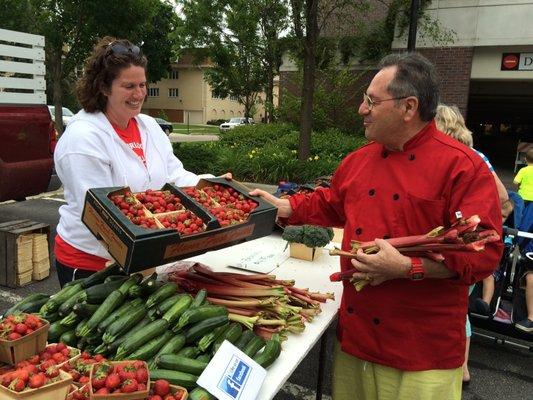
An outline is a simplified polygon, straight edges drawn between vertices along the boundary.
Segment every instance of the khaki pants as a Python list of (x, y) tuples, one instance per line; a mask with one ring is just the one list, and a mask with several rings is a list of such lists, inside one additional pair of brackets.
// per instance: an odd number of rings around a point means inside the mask
[(412, 371), (404, 371), (374, 363), (361, 360), (342, 351), (338, 340), (335, 345), (333, 369), (333, 400), (460, 400), (462, 388), (462, 366), (456, 369), (444, 370)]

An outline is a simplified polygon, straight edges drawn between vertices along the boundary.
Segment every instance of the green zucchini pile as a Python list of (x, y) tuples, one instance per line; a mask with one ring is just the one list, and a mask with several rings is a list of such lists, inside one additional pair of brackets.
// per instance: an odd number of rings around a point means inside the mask
[[(243, 330), (241, 323), (229, 321), (226, 307), (208, 304), (206, 290), (200, 290), (194, 298), (189, 294), (179, 293), (177, 285), (172, 282), (165, 283), (158, 281), (155, 273), (143, 280), (141, 274), (125, 275), (115, 263), (87, 278), (71, 282), (56, 294), (48, 298), (34, 298), (33, 311), (39, 303), (39, 315), (50, 322), (48, 342), (61, 342), (93, 354), (101, 354), (112, 360), (143, 360), (148, 362), (152, 380), (165, 379), (171, 383), (191, 389), (196, 387), (196, 381), (224, 340), (230, 341), (266, 368), (276, 360), (282, 350), (278, 335), (267, 342), (247, 329)], [(27, 311), (27, 304), (26, 299), (17, 305)]]

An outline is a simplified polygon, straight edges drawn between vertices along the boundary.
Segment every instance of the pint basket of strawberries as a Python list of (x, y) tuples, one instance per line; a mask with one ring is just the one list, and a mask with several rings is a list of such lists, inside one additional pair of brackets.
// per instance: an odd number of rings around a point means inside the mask
[(69, 387), (69, 392), (65, 400), (86, 400), (90, 399), (89, 391), (89, 387), (90, 386), (86, 385), (79, 387), (73, 384)]
[(31, 400), (41, 400), (64, 399), (69, 391), (72, 380), (71, 376), (65, 372), (61, 371), (56, 368), (51, 368), (44, 371), (32, 364), (31, 366), (22, 368), (6, 373), (0, 377), (0, 398), (3, 400), (16, 400), (20, 399)]
[(46, 345), (49, 323), (33, 314), (20, 313), (9, 315), (0, 322), (0, 362), (2, 362), (13, 365), (43, 351)]
[(90, 372), (89, 389), (90, 399), (99, 400), (145, 400), (148, 396), (150, 383), (149, 378), (148, 365), (143, 361), (121, 361), (119, 362), (103, 362), (93, 364)]

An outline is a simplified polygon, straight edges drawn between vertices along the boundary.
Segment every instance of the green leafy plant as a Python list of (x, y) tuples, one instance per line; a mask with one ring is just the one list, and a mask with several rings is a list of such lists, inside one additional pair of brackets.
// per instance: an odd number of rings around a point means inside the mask
[(332, 228), (328, 227), (323, 227), (312, 225), (302, 225), (298, 226), (286, 226), (281, 237), (287, 241), (287, 245), (290, 243), (301, 243), (310, 248), (323, 247), (329, 243), (333, 239), (334, 233)]

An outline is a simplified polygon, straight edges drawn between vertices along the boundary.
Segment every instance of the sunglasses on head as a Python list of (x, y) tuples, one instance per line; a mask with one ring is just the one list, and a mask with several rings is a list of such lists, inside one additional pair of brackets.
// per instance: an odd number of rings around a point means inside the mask
[(108, 45), (108, 46), (111, 51), (114, 55), (120, 55), (131, 54), (137, 57), (140, 53), (140, 48), (136, 45), (125, 45), (120, 43), (114, 42)]

